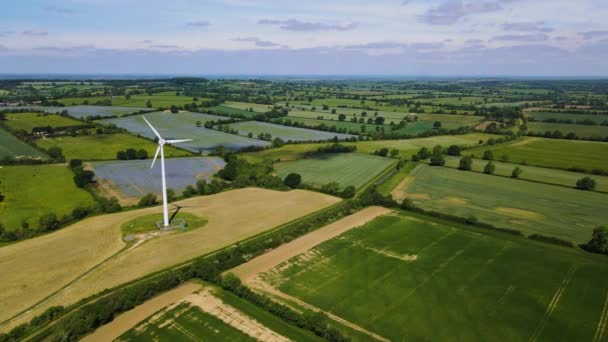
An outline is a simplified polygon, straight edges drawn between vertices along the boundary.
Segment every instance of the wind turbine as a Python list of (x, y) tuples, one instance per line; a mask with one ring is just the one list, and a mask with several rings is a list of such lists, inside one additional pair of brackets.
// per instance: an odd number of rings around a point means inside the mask
[(142, 116), (144, 120), (158, 138), (158, 147), (151, 165), (151, 168), (153, 168), (156, 160), (160, 152), (161, 162), (162, 188), (163, 206), (163, 228), (167, 228), (169, 225), (169, 221), (168, 208), (167, 197), (166, 178), (165, 173), (164, 150), (164, 144), (173, 144), (187, 142), (191, 141), (194, 139), (171, 140), (166, 140), (160, 136), (158, 132), (150, 123), (146, 118)]

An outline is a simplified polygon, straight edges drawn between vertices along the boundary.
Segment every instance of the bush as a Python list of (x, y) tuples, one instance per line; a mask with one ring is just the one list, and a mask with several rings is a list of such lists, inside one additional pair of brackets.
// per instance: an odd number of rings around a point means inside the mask
[(469, 171), (472, 169), (472, 165), (473, 161), (472, 157), (468, 156), (461, 158), (458, 169), (460, 170)]
[(301, 183), (301, 175), (300, 175), (296, 173), (289, 173), (285, 178), (283, 182), (285, 185), (293, 189), (293, 188), (297, 188)]
[(340, 195), (340, 197), (345, 198), (352, 198), (355, 196), (356, 192), (356, 191), (355, 187), (351, 185), (352, 186), (346, 186), (348, 187), (344, 188)]
[(461, 148), (457, 145), (450, 145), (447, 150), (447, 154), (453, 156), (460, 156), (461, 154)]
[(484, 168), (484, 173), (487, 174), (493, 174), (495, 171), (495, 165), (494, 165), (491, 160), (490, 162), (488, 162)]
[(514, 178), (519, 178), (521, 174), (524, 171), (521, 168), (517, 167), (515, 167), (512, 172), (512, 173), (511, 177)]
[(39, 220), (40, 229), (43, 231), (52, 231), (57, 229), (60, 227), (60, 223), (57, 217), (54, 213), (48, 213), (50, 214), (45, 214), (40, 217)]
[(483, 159), (486, 160), (492, 160), (494, 159), (493, 154), (493, 152), (489, 150), (486, 150), (483, 155)]
[(158, 202), (156, 198), (156, 195), (151, 193), (148, 193), (142, 197), (138, 203), (138, 206), (141, 207), (153, 206), (157, 204), (158, 204)]
[(600, 227), (595, 228), (593, 232), (592, 239), (584, 246), (586, 250), (591, 251), (589, 252), (604, 254), (608, 254), (608, 228), (602, 226), (598, 226)]
[(430, 165), (433, 166), (441, 166), (445, 165), (445, 160), (441, 154), (435, 154), (437, 155), (433, 155), (430, 159)]
[(585, 177), (583, 178), (578, 180), (576, 184), (576, 188), (581, 190), (585, 190), (589, 191), (590, 190), (594, 190), (596, 186), (596, 181), (592, 179), (589, 177)]

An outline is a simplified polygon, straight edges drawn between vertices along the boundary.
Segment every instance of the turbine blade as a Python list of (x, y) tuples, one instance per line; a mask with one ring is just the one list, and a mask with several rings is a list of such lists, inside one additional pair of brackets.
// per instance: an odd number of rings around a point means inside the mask
[(157, 158), (160, 152), (161, 146), (158, 146), (152, 163), (151, 166), (151, 168), (153, 168), (156, 160), (157, 160)]
[(183, 139), (179, 140), (167, 140), (166, 143), (173, 144), (178, 143), (189, 142), (194, 140), (192, 139)]
[(154, 133), (159, 139), (163, 139), (162, 138), (158, 132), (144, 116), (142, 116), (143, 119), (148, 125)]

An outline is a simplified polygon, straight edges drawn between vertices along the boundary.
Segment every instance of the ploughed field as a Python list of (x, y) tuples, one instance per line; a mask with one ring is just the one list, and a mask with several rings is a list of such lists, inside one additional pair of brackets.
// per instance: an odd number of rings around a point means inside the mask
[(561, 238), (576, 243), (584, 243), (590, 240), (593, 229), (608, 221), (608, 213), (605, 209), (608, 198), (606, 194), (569, 188), (465, 171), (444, 167), (433, 167), (426, 165), (421, 165), (406, 178), (404, 186), (397, 188), (393, 193), (394, 197), (411, 199), (417, 205), (425, 209), (464, 217), (475, 216), (479, 221), (499, 227), (519, 230), (526, 234), (534, 233)]
[[(226, 117), (196, 113), (181, 113), (175, 114), (163, 112), (157, 112), (144, 115), (165, 139), (173, 138), (182, 139), (193, 139), (193, 141), (179, 144), (178, 146), (197, 153), (208, 153), (212, 151), (217, 147), (221, 145), (227, 148), (234, 149), (239, 149), (251, 146), (266, 146), (270, 144), (268, 142), (216, 131), (202, 127), (205, 122), (209, 121), (226, 120)], [(156, 137), (147, 125), (141, 116), (131, 116), (124, 118), (110, 119), (99, 121), (105, 124), (114, 124), (120, 127), (128, 130), (132, 133), (137, 134), (153, 139)], [(198, 127), (197, 122), (200, 122), (201, 127)]]
[(392, 341), (409, 340), (494, 340), (509, 341), (538, 340), (601, 341), (608, 338), (605, 316), (608, 315), (608, 266), (603, 258), (499, 233), (471, 230), (409, 216), (395, 214), (382, 216), (358, 228), (353, 229), (283, 263), (261, 275), (261, 279), (287, 296), (290, 303), (311, 305)]

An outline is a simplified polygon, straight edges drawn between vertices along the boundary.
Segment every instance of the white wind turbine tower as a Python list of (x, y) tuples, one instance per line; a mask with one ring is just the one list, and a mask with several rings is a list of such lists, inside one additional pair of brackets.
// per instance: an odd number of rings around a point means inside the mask
[(161, 162), (162, 188), (163, 206), (163, 228), (167, 228), (169, 225), (168, 205), (167, 200), (167, 192), (165, 171), (164, 150), (164, 144), (173, 144), (187, 142), (191, 141), (194, 139), (171, 140), (166, 140), (160, 136), (158, 132), (150, 123), (146, 118), (142, 116), (144, 120), (158, 138), (158, 146), (152, 163), (150, 168), (153, 168), (156, 160), (160, 152)]

